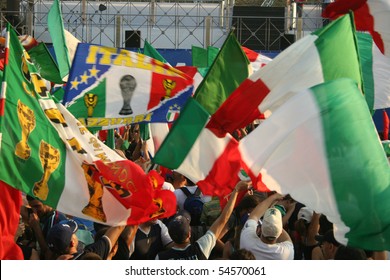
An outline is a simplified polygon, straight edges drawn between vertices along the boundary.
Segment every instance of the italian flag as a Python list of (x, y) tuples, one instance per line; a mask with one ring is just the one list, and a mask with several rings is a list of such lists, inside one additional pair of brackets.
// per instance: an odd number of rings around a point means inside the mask
[(229, 133), (222, 136), (218, 136), (211, 130), (207, 126), (211, 116), (195, 99), (189, 99), (185, 107), (181, 112), (180, 116), (174, 124), (159, 150), (157, 152), (153, 160), (156, 163), (185, 175), (201, 188), (203, 194), (208, 195), (214, 195), (222, 197), (230, 193), (239, 179), (238, 174), (241, 169), (241, 160), (237, 149), (238, 143)]
[(390, 250), (390, 210), (388, 206), (390, 199), (390, 168), (366, 103), (355, 81), (348, 79), (338, 79), (302, 91), (292, 97), (282, 105), (266, 120), (239, 143), (240, 154), (249, 168), (251, 176), (259, 177), (269, 189), (284, 194), (290, 194), (293, 198), (319, 213), (325, 214), (330, 221), (334, 223), (336, 239), (344, 244), (369, 250)]
[(48, 16), (48, 27), (50, 35), (52, 39), (53, 44), (56, 55), (56, 58), (59, 66), (61, 77), (66, 81), (68, 76), (71, 65), (71, 60), (68, 47), (66, 43), (66, 38), (62, 16), (60, 1), (58, 0), (54, 0), (54, 1), (49, 11)]
[(2, 113), (0, 117), (0, 180), (9, 185), (39, 199), (44, 203), (66, 214), (109, 225), (137, 224), (155, 217), (175, 214), (175, 206), (171, 207), (176, 198), (172, 193), (161, 190), (162, 178), (155, 173), (145, 174), (141, 167), (130, 161), (121, 158), (116, 152), (105, 145), (92, 134), (62, 105), (54, 101), (46, 88), (40, 74), (19, 42), (14, 30), (8, 27), (6, 63), (1, 93), (2, 101)]
[(194, 98), (212, 115), (220, 106), (240, 84), (243, 81), (249, 76), (249, 61), (236, 38), (233, 32), (231, 32), (225, 41), (209, 70), (194, 94)]
[(265, 67), (258, 70), (247, 79), (229, 96), (228, 101), (223, 104), (213, 116), (216, 121), (212, 126), (223, 131), (232, 133), (236, 129), (244, 127), (257, 118), (262, 113), (267, 117), (273, 113), (278, 107), (299, 91), (321, 83), (343, 77), (352, 78), (361, 88), (361, 73), (352, 16), (346, 15), (311, 34), (297, 41), (279, 55)]
[(253, 72), (254, 72), (265, 66), (270, 62), (272, 61), (272, 59), (268, 57), (254, 51), (248, 48), (244, 47), (242, 47), (242, 48), (249, 60), (252, 67)]
[(388, 108), (390, 107), (390, 57), (383, 55), (373, 41), (372, 36), (367, 33), (357, 32), (356, 34), (358, 39), (359, 55), (362, 67), (362, 71), (364, 83), (364, 90), (367, 103), (370, 109), (373, 110)]
[(386, 56), (390, 56), (390, 32), (389, 28), (390, 24), (390, 2), (387, 0), (356, 0), (352, 1), (346, 0), (339, 0), (330, 4), (323, 13), (322, 17), (333, 19), (345, 14), (352, 10), (354, 14), (356, 29), (360, 31), (369, 31), (380, 51)]
[[(229, 194), (239, 179), (238, 174), (241, 168), (241, 162), (235, 153), (238, 142), (229, 134), (209, 129), (208, 125), (212, 115), (241, 82), (248, 77), (248, 60), (241, 48), (233, 33), (230, 33), (209, 70), (207, 75), (198, 88), (193, 98), (189, 99), (171, 129), (154, 158), (154, 162), (168, 168), (173, 169), (186, 176), (199, 186), (204, 194), (222, 196)], [(230, 164), (227, 159), (231, 160)]]

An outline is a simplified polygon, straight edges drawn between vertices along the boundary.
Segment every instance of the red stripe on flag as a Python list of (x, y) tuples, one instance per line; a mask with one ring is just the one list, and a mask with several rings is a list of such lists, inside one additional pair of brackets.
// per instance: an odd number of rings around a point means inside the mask
[(22, 204), (21, 193), (19, 190), (13, 188), (4, 182), (0, 180), (0, 234), (1, 238), (0, 245), (0, 260), (20, 260), (24, 259), (22, 251), (20, 247), (15, 243), (14, 239), (19, 223), (20, 208)]
[(238, 149), (238, 141), (232, 138), (221, 155), (214, 163), (212, 168), (209, 173), (204, 180), (198, 181), (197, 184), (201, 189), (203, 194), (207, 195), (223, 197), (231, 192), (239, 180), (238, 174), (242, 166), (242, 162), (240, 153)]
[(261, 113), (258, 108), (258, 107), (267, 95), (269, 94), (270, 90), (264, 82), (260, 79), (254, 82), (247, 78), (225, 101), (222, 105), (212, 116), (207, 126), (211, 130), (218, 136), (223, 135), (227, 132), (232, 133), (236, 130), (244, 127), (255, 120), (261, 118)]
[(5, 97), (4, 99), (1, 95), (0, 100), (0, 117), (3, 117), (4, 116), (5, 106)]
[(357, 0), (351, 1), (343, 0), (339, 0), (328, 5), (328, 7), (322, 12), (322, 17), (326, 18), (335, 19), (347, 13), (351, 10), (354, 12), (354, 19), (357, 31), (368, 31), (372, 36), (375, 43), (383, 54), (384, 52), (384, 44), (381, 36), (378, 32), (374, 30), (374, 19), (371, 13), (368, 5), (366, 0)]
[(389, 136), (390, 122), (389, 118), (386, 111), (387, 110), (383, 110), (383, 140), (389, 140)]
[(242, 48), (248, 58), (250, 62), (252, 62), (256, 61), (256, 60), (259, 55), (260, 54), (252, 50), (242, 46)]

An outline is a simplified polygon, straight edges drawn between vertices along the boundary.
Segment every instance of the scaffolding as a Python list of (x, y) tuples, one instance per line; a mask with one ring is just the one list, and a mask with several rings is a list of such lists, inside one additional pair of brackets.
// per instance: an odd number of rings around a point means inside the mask
[[(168, 49), (189, 49), (194, 45), (206, 47), (210, 46), (221, 47), (227, 35), (232, 28), (247, 28), (238, 26), (232, 26), (233, 23), (238, 24), (244, 21), (236, 20), (233, 14), (235, 0), (222, 0), (206, 1), (200, 0), (186, 1), (152, 0), (147, 2), (143, 1), (102, 1), (81, 0), (77, 1), (61, 1), (61, 6), (63, 17), (64, 27), (78, 39), (83, 42), (110, 46), (127, 47), (132, 46), (143, 47), (145, 39), (157, 48)], [(5, 27), (11, 13), (19, 16), (12, 23), (19, 33), (33, 35), (39, 42), (52, 43), (47, 24), (47, 14), (53, 2), (52, 0), (21, 0), (19, 11), (1, 11), (1, 30)], [(299, 28), (297, 24), (297, 15), (292, 13), (290, 6), (286, 6), (285, 21), (287, 25), (277, 31), (280, 36), (287, 34), (299, 34), (299, 38), (317, 29), (322, 27), (321, 6), (316, 4), (305, 4)], [(257, 38), (266, 51), (270, 47), (264, 38)], [(277, 1), (265, 0), (260, 4), (267, 8)], [(250, 30), (253, 34), (256, 30)]]

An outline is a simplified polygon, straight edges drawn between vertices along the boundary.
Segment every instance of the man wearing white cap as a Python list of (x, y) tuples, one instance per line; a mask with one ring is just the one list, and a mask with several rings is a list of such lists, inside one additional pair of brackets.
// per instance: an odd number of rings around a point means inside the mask
[[(293, 260), (294, 256), (294, 249), (292, 241), (287, 232), (283, 229), (282, 216), (280, 210), (274, 207), (268, 208), (277, 200), (283, 197), (279, 194), (275, 193), (259, 204), (251, 213), (241, 233), (240, 242), (240, 248), (249, 250), (253, 253), (257, 260)], [(261, 221), (259, 219), (263, 217)]]

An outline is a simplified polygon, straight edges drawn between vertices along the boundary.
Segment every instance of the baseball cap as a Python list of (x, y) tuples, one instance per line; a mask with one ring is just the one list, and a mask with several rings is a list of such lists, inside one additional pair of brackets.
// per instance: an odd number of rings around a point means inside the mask
[(298, 220), (301, 219), (305, 220), (308, 223), (310, 223), (312, 219), (313, 214), (313, 210), (307, 207), (302, 207), (299, 211), (297, 215), (297, 218)]
[(263, 217), (262, 221), (261, 232), (262, 230), (262, 235), (267, 238), (275, 238), (275, 239), (279, 237), (283, 230), (282, 216), (281, 211), (274, 207), (270, 207), (272, 208), (267, 209)]
[(66, 254), (66, 249), (69, 247), (73, 234), (77, 231), (78, 227), (77, 223), (73, 220), (64, 220), (54, 225), (48, 232), (47, 239), (48, 247), (54, 252), (58, 254)]
[(168, 232), (171, 238), (175, 243), (180, 244), (181, 244), (186, 240), (191, 229), (190, 225), (190, 221), (191, 221), (189, 213), (185, 211), (181, 211), (176, 215), (175, 215), (173, 219), (169, 222), (168, 227)]

